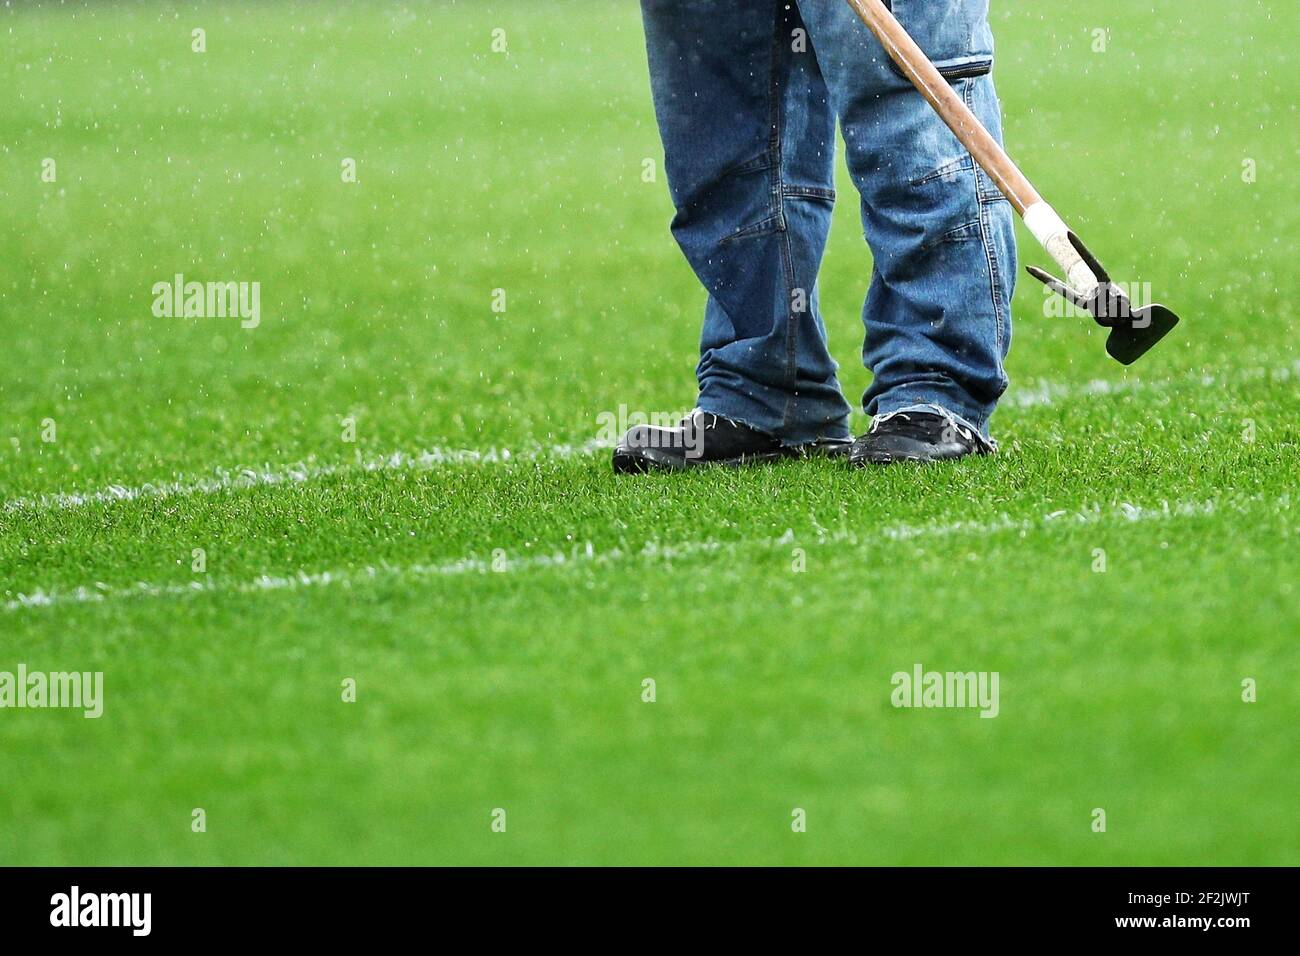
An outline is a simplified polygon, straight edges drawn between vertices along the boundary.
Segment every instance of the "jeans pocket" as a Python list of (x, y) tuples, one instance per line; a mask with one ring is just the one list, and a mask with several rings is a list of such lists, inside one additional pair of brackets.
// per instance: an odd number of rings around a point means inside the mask
[[(885, 0), (895, 16), (945, 78), (949, 81), (989, 74), (993, 67), (993, 36), (988, 21), (989, 0)], [(903, 73), (891, 60), (889, 65), (898, 75)]]
[(981, 241), (983, 237), (981, 223), (978, 219), (954, 227), (923, 243), (920, 247), (920, 251), (927, 251), (942, 244), (971, 241)]
[(780, 211), (757, 222), (744, 226), (721, 238), (718, 244), (723, 245), (744, 239), (768, 235), (785, 231), (786, 227), (784, 216)]

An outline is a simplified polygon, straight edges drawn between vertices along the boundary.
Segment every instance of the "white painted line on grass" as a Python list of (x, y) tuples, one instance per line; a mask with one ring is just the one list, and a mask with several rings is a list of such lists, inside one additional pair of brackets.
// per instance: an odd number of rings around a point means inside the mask
[[(297, 485), (336, 475), (393, 471), (427, 471), (450, 465), (478, 465), (570, 459), (609, 450), (607, 445), (595, 439), (581, 443), (535, 446), (513, 451), (506, 448), (471, 449), (435, 448), (414, 452), (399, 451), (350, 463), (317, 464), (312, 462), (262, 468), (215, 469), (212, 476), (142, 484), (136, 486), (114, 485), (96, 491), (55, 493), (5, 500), (0, 512), (9, 513), (69, 510), (90, 505), (204, 495), (261, 487)], [(1155, 380), (1095, 380), (1079, 384), (1041, 382), (1016, 389), (1002, 401), (1002, 406), (1018, 408), (1040, 407), (1083, 398), (1133, 393), (1188, 385), (1207, 388), (1266, 379), (1282, 381), (1300, 377), (1300, 360), (1287, 366), (1246, 368), (1219, 374), (1194, 373), (1182, 378)]]
[(1210, 388), (1244, 384), (1263, 380), (1286, 381), (1300, 377), (1300, 360), (1287, 365), (1270, 367), (1244, 367), (1213, 373), (1189, 373), (1183, 376), (1161, 379), (1096, 379), (1081, 383), (1064, 383), (1042, 382), (1018, 386), (1000, 401), (1002, 407), (1028, 408), (1052, 405), (1065, 401), (1096, 397), (1105, 397), (1160, 390), (1173, 387), (1189, 387)]
[(394, 471), (426, 471), (453, 464), (491, 464), (515, 461), (533, 461), (568, 458), (592, 453), (605, 446), (593, 440), (584, 444), (540, 446), (516, 451), (504, 448), (472, 449), (434, 448), (413, 453), (401, 451), (348, 463), (317, 464), (300, 462), (284, 466), (259, 469), (216, 469), (211, 477), (181, 479), (135, 486), (112, 485), (98, 491), (57, 493), (6, 500), (2, 509), (4, 513), (68, 510), (89, 505), (203, 495), (261, 487), (297, 485), (336, 475)]
[(154, 584), (142, 582), (126, 586), (112, 586), (100, 582), (63, 591), (37, 590), (4, 603), (5, 612), (69, 604), (95, 603), (109, 600), (138, 597), (149, 598), (180, 597), (206, 593), (246, 594), (336, 585), (346, 587), (382, 579), (413, 580), (470, 574), (500, 573), (581, 564), (599, 565), (634, 558), (671, 560), (718, 549), (722, 546), (715, 542), (688, 542), (672, 546), (649, 543), (637, 551), (626, 552), (616, 549), (597, 553), (590, 544), (564, 552), (532, 555), (501, 561), (499, 572), (491, 559), (468, 557), (438, 564), (393, 565), (286, 575), (265, 574), (243, 582), (225, 583), (209, 580), (180, 584)]
[[(392, 565), (284, 575), (265, 574), (242, 582), (226, 583), (211, 579), (183, 584), (158, 584), (143, 582), (121, 587), (100, 583), (66, 590), (37, 590), (4, 602), (4, 612), (132, 598), (171, 598), (205, 594), (249, 594), (332, 586), (349, 587), (379, 580), (412, 581), (473, 574), (503, 573), (581, 565), (601, 566), (632, 560), (671, 560), (703, 554), (746, 549), (795, 546), (802, 540), (791, 529), (778, 538), (668, 543), (651, 542), (638, 549), (597, 552), (590, 543), (561, 552), (503, 559), (494, 567), (494, 560), (471, 556), (447, 562), (396, 566)], [(960, 535), (983, 536), (1015, 531), (1022, 537), (1034, 532), (1087, 525), (1166, 521), (1225, 513), (1248, 514), (1264, 506), (1276, 512), (1292, 510), (1291, 495), (1268, 499), (1258, 496), (1226, 502), (1210, 499), (1195, 501), (1162, 501), (1155, 505), (1122, 504), (1053, 511), (1037, 519), (1014, 519), (1004, 516), (990, 520), (923, 524), (901, 524), (866, 530), (841, 529), (810, 536), (808, 544), (861, 544), (884, 541), (903, 542)]]

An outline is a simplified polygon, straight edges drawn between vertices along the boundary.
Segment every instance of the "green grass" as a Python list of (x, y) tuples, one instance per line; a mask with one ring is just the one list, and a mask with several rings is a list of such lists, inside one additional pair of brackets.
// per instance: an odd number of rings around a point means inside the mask
[[(1021, 283), (1009, 398), (993, 421), (1002, 454), (952, 467), (854, 472), (826, 463), (615, 480), (603, 451), (557, 457), (545, 449), (591, 441), (603, 411), (689, 407), (701, 296), (665, 229), (672, 212), (663, 182), (641, 182), (642, 159), (660, 160), (634, 3), (23, 5), (0, 12), (0, 317), (0, 601), (0, 669), (103, 670), (106, 714), (0, 709), (0, 863), (454, 863), (1297, 864), (1295, 735), (1300, 712), (1298, 321), (1288, 291), (1295, 233), (1294, 17), (1284, 2), (995, 3), (1000, 85), (1012, 154), (1121, 277), (1144, 278), (1186, 321), (1155, 353), (1127, 371), (1105, 359), (1100, 329), (1043, 315), (1040, 289)], [(826, 320), (851, 398), (864, 389), (858, 313), (869, 265), (853, 201), (841, 201), (822, 282)], [(261, 281), (263, 324), (153, 318), (150, 287), (174, 274)], [(891, 675), (919, 661), (928, 669), (999, 671), (1001, 715), (890, 707)], [(282, 477), (300, 463), (306, 479), (118, 501), (57, 502), (47, 496), (253, 472)], [(370, 467), (395, 451), (513, 448), (511, 460)], [(1108, 52), (1092, 53), (1092, 27), (1111, 29)], [(207, 53), (190, 52), (191, 28), (207, 29)], [(342, 158), (357, 159), (359, 183), (341, 182)], [(507, 30), (508, 55), (490, 52), (495, 27)], [(791, 833), (792, 808), (808, 811), (807, 833)], [(207, 811), (207, 833), (190, 832), (193, 808)], [(1258, 702), (1241, 701), (1242, 679), (1258, 681)], [(488, 827), (496, 807), (508, 811), (506, 834)], [(355, 704), (339, 700), (345, 677), (359, 686)], [(57, 182), (39, 180), (44, 158), (57, 161)], [(1045, 261), (1022, 233), (1025, 261)]]

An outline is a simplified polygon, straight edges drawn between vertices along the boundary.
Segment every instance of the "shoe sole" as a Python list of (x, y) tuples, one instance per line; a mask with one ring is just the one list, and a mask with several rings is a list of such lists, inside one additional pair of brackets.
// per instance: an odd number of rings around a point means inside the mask
[(986, 456), (991, 453), (977, 450), (973, 450), (959, 455), (940, 457), (925, 457), (909, 455), (899, 456), (887, 454), (849, 454), (848, 463), (851, 467), (862, 468), (872, 466), (884, 466), (894, 464), (912, 463), (920, 465), (956, 461), (973, 456)]
[(681, 458), (653, 448), (631, 450), (619, 448), (613, 453), (613, 469), (616, 474), (642, 474), (654, 471), (677, 472), (712, 466), (731, 467), (746, 467), (790, 459), (803, 459), (819, 457), (834, 458), (846, 456), (851, 448), (852, 442), (843, 442), (785, 447), (769, 452), (710, 461)]

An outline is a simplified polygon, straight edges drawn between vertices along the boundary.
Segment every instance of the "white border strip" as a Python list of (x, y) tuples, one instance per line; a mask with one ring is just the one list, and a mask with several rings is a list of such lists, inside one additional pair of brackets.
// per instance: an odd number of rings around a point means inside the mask
[(268, 486), (296, 485), (339, 474), (397, 471), (426, 471), (445, 466), (462, 464), (485, 465), (519, 461), (527, 462), (549, 459), (562, 459), (590, 454), (607, 446), (594, 440), (581, 445), (542, 446), (516, 451), (493, 447), (485, 450), (436, 448), (415, 452), (398, 451), (353, 463), (318, 464), (311, 462), (261, 469), (215, 469), (213, 477), (174, 480), (135, 486), (112, 485), (100, 490), (87, 492), (62, 492), (30, 497), (20, 497), (5, 501), (0, 513), (67, 510), (89, 505), (203, 495)]
[[(602, 566), (633, 560), (671, 560), (749, 548), (790, 547), (799, 542), (792, 529), (778, 538), (748, 539), (728, 542), (704, 541), (669, 544), (650, 542), (637, 550), (596, 552), (590, 543), (567, 551), (507, 559), (495, 569), (492, 561), (472, 556), (442, 563), (371, 567), (285, 575), (264, 574), (250, 580), (231, 583), (209, 580), (180, 584), (158, 584), (141, 582), (123, 587), (99, 583), (65, 590), (37, 590), (4, 602), (4, 612), (137, 598), (177, 598), (205, 594), (250, 594), (334, 586), (348, 587), (378, 580), (422, 580), (473, 574), (502, 573), (580, 565)], [(1175, 520), (1226, 513), (1246, 514), (1264, 507), (1277, 512), (1291, 511), (1293, 498), (1288, 494), (1271, 500), (1258, 496), (1223, 503), (1215, 499), (1162, 502), (1153, 506), (1122, 503), (1106, 507), (1092, 506), (1076, 511), (1059, 510), (1035, 519), (1016, 520), (1006, 516), (984, 522), (966, 521), (914, 525), (901, 524), (859, 533), (847, 529), (818, 535), (810, 541), (820, 545), (842, 543), (853, 545), (883, 541), (902, 542), (959, 535), (982, 536), (1010, 532), (1026, 535), (1055, 528)]]
[[(7, 499), (0, 508), (0, 513), (59, 511), (93, 505), (204, 495), (269, 486), (296, 485), (339, 474), (396, 471), (425, 471), (451, 465), (484, 465), (570, 459), (608, 450), (608, 445), (594, 439), (584, 443), (535, 446), (516, 451), (494, 447), (483, 450), (436, 448), (414, 452), (399, 451), (353, 463), (320, 464), (303, 462), (261, 469), (215, 469), (213, 476), (143, 484), (136, 486), (113, 485), (97, 491), (56, 493)], [(1182, 386), (1209, 388), (1264, 379), (1282, 381), (1300, 376), (1300, 360), (1286, 366), (1246, 368), (1219, 374), (1194, 373), (1180, 378), (1153, 380), (1093, 380), (1079, 384), (1040, 382), (1018, 387), (1000, 402), (1009, 408), (1036, 408), (1084, 398), (1129, 394)]]
[(1019, 386), (1000, 401), (1002, 407), (1029, 408), (1053, 405), (1075, 399), (1130, 394), (1181, 387), (1211, 388), (1252, 383), (1263, 380), (1281, 382), (1300, 377), (1300, 359), (1288, 365), (1269, 367), (1247, 367), (1216, 374), (1208, 373), (1190, 373), (1181, 377), (1155, 380), (1133, 379), (1094, 379), (1080, 384), (1072, 383), (1068, 384), (1043, 381)]

